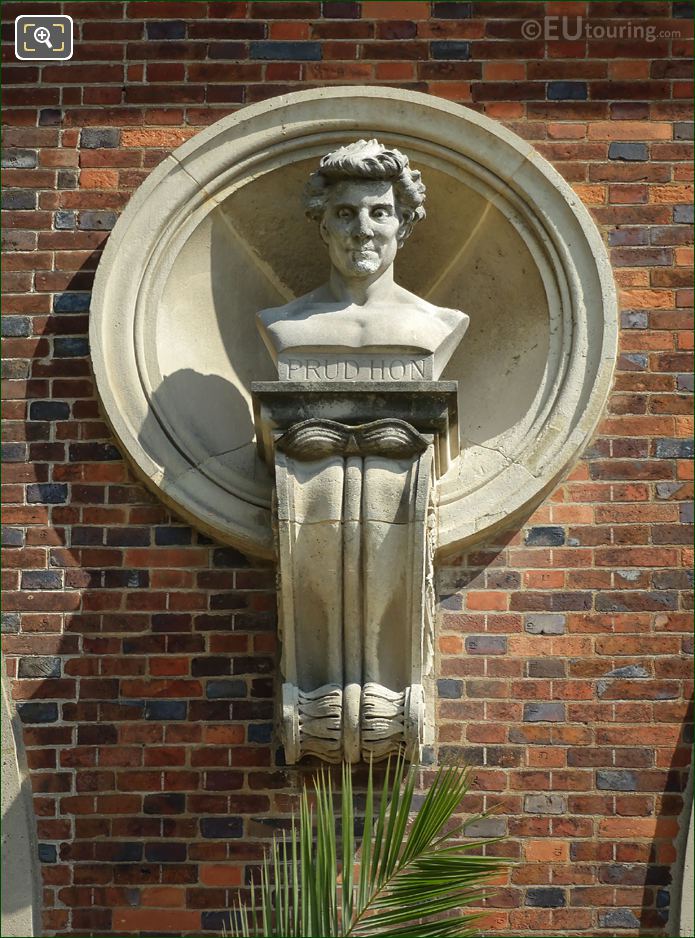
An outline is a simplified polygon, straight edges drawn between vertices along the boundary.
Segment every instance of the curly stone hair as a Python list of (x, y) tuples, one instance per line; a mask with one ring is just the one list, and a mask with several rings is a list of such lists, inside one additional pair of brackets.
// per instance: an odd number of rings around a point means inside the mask
[(405, 224), (400, 240), (404, 241), (410, 234), (416, 222), (425, 217), (424, 203), (426, 190), (419, 171), (410, 168), (408, 157), (394, 149), (387, 149), (375, 139), (367, 141), (362, 139), (328, 153), (321, 159), (318, 170), (310, 176), (304, 192), (305, 215), (309, 220), (321, 222), (331, 186), (338, 182), (351, 179), (384, 180), (392, 182), (397, 205)]

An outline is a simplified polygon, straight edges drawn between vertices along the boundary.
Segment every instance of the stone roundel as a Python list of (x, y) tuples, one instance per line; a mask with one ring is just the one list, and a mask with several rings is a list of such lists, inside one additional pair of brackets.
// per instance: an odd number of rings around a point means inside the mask
[(272, 558), (271, 473), (256, 453), (250, 381), (274, 379), (273, 365), (255, 329), (255, 311), (283, 303), (325, 280), (329, 264), (315, 225), (305, 221), (300, 201), (303, 183), (325, 151), (360, 137), (374, 137), (407, 153), (427, 185), (427, 218), (418, 224), (396, 260), (396, 281), (438, 305), (465, 310), (471, 318), (469, 330), (441, 378), (458, 381), (461, 453), (438, 484), (439, 552), (449, 553), (528, 512), (576, 459), (595, 428), (609, 390), (618, 341), (614, 285), (606, 251), (595, 225), (569, 185), (529, 144), (491, 120), (465, 108), (423, 94), (386, 88), (349, 86), (315, 89), (282, 96), (244, 109), (212, 125), (166, 157), (133, 197), (112, 233), (98, 268), (91, 309), (90, 338), (95, 376), (106, 417), (138, 473), (171, 508), (209, 535), (255, 556)]

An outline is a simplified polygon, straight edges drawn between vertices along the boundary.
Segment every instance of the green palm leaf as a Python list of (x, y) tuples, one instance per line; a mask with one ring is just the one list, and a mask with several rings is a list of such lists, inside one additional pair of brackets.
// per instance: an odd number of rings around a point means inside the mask
[(291, 834), (275, 841), (264, 862), (258, 891), (252, 887), (250, 907), (234, 906), (234, 936), (267, 936), (271, 938), (317, 938), (379, 936), (398, 938), (431, 938), (474, 935), (478, 914), (462, 912), (466, 907), (479, 905), (485, 894), (483, 887), (507, 865), (505, 860), (479, 852), (494, 840), (456, 841), (465, 826), (448, 824), (469, 788), (469, 771), (456, 765), (440, 768), (419, 809), (413, 816), (412, 805), (419, 769), (400, 756), (386, 767), (380, 796), (376, 810), (373, 771), (370, 764), (365, 801), (364, 832), (358, 859), (354, 835), (355, 812), (350, 765), (342, 765), (340, 805), (341, 842), (339, 847), (332, 786), (329, 775), (321, 769), (314, 778), (315, 819), (306, 787), (301, 795), (298, 828), (293, 820)]

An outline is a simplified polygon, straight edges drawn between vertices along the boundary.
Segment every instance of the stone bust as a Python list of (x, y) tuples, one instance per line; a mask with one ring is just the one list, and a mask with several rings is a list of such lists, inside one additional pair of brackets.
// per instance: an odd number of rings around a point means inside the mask
[(418, 171), (410, 168), (408, 157), (373, 140), (359, 140), (326, 154), (305, 188), (305, 207), (307, 218), (318, 223), (320, 236), (328, 248), (331, 265), (329, 281), (281, 307), (265, 309), (257, 314), (259, 331), (278, 369), (280, 380), (378, 380), (437, 379), (466, 331), (470, 317), (461, 311), (436, 306), (395, 283), (393, 272), (394, 259), (418, 220), (424, 218), (425, 187)]

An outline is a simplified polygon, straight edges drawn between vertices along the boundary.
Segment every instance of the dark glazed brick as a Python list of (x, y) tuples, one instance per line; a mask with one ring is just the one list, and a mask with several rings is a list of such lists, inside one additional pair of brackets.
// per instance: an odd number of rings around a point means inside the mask
[(638, 784), (636, 775), (632, 772), (624, 770), (599, 770), (596, 774), (596, 781), (597, 789), (601, 790), (622, 791), (638, 791)]
[(563, 722), (565, 719), (565, 707), (563, 703), (547, 702), (524, 703), (523, 718), (524, 722)]
[(23, 571), (21, 577), (21, 588), (29, 590), (60, 590), (63, 586), (63, 575), (62, 571), (43, 570), (35, 570), (31, 571)]
[(3, 462), (27, 462), (27, 445), (24, 443), (2, 443), (0, 446), (0, 452)]
[(96, 853), (97, 859), (109, 862), (124, 863), (136, 863), (141, 861), (143, 856), (143, 847), (141, 843), (133, 842), (108, 842), (106, 843), (97, 843), (96, 848)]
[(155, 528), (155, 544), (159, 546), (181, 546), (190, 545), (192, 538), (192, 532), (190, 528), (179, 526), (159, 527)]
[(17, 704), (17, 711), (22, 723), (27, 724), (52, 723), (57, 721), (58, 717), (58, 705), (55, 703), (48, 703), (30, 702)]
[(184, 21), (180, 20), (174, 20), (172, 21), (150, 21), (146, 23), (146, 32), (148, 40), (177, 40), (185, 38), (186, 32), (186, 25)]
[(19, 613), (3, 612), (0, 619), (2, 634), (15, 634), (19, 632), (20, 624), (20, 617)]
[(18, 677), (23, 678), (52, 678), (61, 676), (61, 659), (58, 657), (38, 657), (28, 657), (20, 659), (18, 670)]
[(57, 189), (74, 189), (78, 188), (78, 174), (72, 170), (59, 170), (57, 177)]
[(68, 488), (67, 484), (61, 483), (36, 483), (27, 485), (26, 494), (27, 502), (38, 504), (61, 504), (67, 502), (68, 492)]
[(691, 122), (679, 122), (674, 125), (674, 139), (679, 140), (693, 140), (695, 127), (695, 124)]
[(567, 813), (567, 800), (565, 796), (541, 793), (543, 794), (530, 794), (525, 796), (524, 801), (524, 810), (530, 814), (547, 814), (558, 815)]
[(524, 625), (525, 631), (531, 634), (556, 635), (564, 634), (566, 623), (566, 616), (559, 613), (531, 613), (526, 615)]
[(33, 401), (30, 405), (29, 415), (31, 420), (44, 421), (68, 420), (70, 416), (70, 406), (67, 402), (61, 401)]
[(358, 19), (360, 15), (360, 4), (357, 2), (348, 2), (348, 0), (323, 0), (321, 7), (321, 14), (323, 18), (330, 19)]
[(91, 298), (91, 294), (87, 293), (65, 293), (55, 295), (53, 299), (53, 310), (57, 313), (70, 313), (85, 312), (89, 310)]
[(55, 213), (54, 220), (54, 226), (56, 230), (71, 230), (75, 228), (76, 224), (76, 216), (74, 211), (60, 210)]
[(529, 906), (544, 908), (560, 908), (566, 906), (566, 897), (564, 892), (561, 888), (553, 887), (532, 887), (527, 890), (525, 900), (525, 904)]
[(133, 527), (126, 526), (118, 528), (112, 528), (107, 531), (106, 542), (107, 546), (118, 546), (122, 547), (133, 546), (150, 546), (150, 529), (146, 527)]
[[(507, 835), (507, 821), (503, 818), (496, 818), (489, 817), (477, 819), (466, 824), (463, 832), (466, 837), (475, 838), (501, 837)], [(467, 764), (474, 764), (470, 762)]]
[(526, 532), (524, 541), (527, 546), (562, 546), (565, 542), (565, 532), (563, 528), (558, 526), (540, 526), (533, 527)]
[(3, 189), (1, 197), (2, 205), (2, 209), (7, 210), (32, 210), (36, 208), (36, 193), (29, 190), (17, 189)]
[(322, 50), (320, 42), (290, 41), (270, 41), (263, 40), (250, 42), (250, 58), (257, 60), (290, 61), (320, 61), (322, 57)]
[(437, 60), (468, 60), (470, 57), (470, 42), (462, 40), (435, 40), (430, 43), (432, 57)]
[(588, 96), (587, 91), (587, 86), (585, 82), (562, 81), (550, 81), (547, 87), (547, 96), (548, 100), (586, 100)]
[(270, 742), (272, 738), (273, 728), (272, 722), (265, 724), (250, 724), (247, 731), (248, 741), (253, 743), (266, 744)]
[(103, 533), (104, 529), (100, 527), (84, 526), (86, 527), (76, 526), (72, 528), (71, 541), (71, 546), (94, 546), (103, 544)]
[(114, 461), (122, 458), (118, 450), (113, 444), (107, 443), (74, 443), (69, 446), (69, 460), (72, 462), (93, 462)]
[(80, 139), (80, 147), (88, 149), (115, 148), (119, 146), (120, 140), (120, 130), (113, 128), (85, 128), (81, 130)]
[(621, 326), (626, 329), (644, 329), (648, 328), (649, 322), (648, 314), (645, 312), (628, 310), (621, 313)]
[(25, 533), (23, 529), (6, 526), (2, 526), (0, 533), (0, 539), (3, 547), (23, 547), (25, 540)]
[(112, 211), (98, 210), (86, 210), (79, 213), (78, 227), (82, 230), (109, 230), (113, 228), (117, 219), (116, 213)]
[(41, 863), (53, 863), (57, 862), (57, 848), (55, 844), (39, 843), (38, 846), (38, 858)]
[(648, 160), (648, 147), (646, 143), (612, 142), (609, 146), (608, 156), (610, 160), (614, 160), (631, 162)]
[(599, 915), (599, 924), (601, 928), (609, 928), (640, 929), (640, 921), (630, 909), (612, 909)]
[(466, 651), (471, 654), (486, 655), (496, 655), (505, 654), (507, 650), (507, 638), (504, 636), (480, 635), (466, 637), (465, 642)]
[(63, 113), (60, 109), (52, 108), (48, 108), (40, 110), (38, 124), (40, 126), (58, 126), (62, 123)]
[(657, 571), (653, 576), (653, 587), (656, 589), (677, 589), (688, 590), (692, 589), (693, 583), (693, 570), (670, 570), (668, 571)]
[(145, 719), (156, 721), (178, 721), (186, 719), (187, 707), (187, 701), (167, 700), (148, 700), (145, 704)]
[(434, 2), (432, 5), (432, 16), (445, 19), (455, 19), (470, 18), (472, 13), (472, 5), (468, 2), (457, 2), (457, 0), (444, 0), (444, 2)]
[(677, 224), (692, 224), (694, 219), (694, 205), (680, 205), (678, 206), (674, 206), (673, 213), (673, 221)]
[(206, 688), (206, 697), (211, 700), (216, 699), (239, 698), (243, 698), (247, 696), (247, 690), (245, 682), (241, 680), (225, 680), (221, 681), (208, 681)]
[(225, 817), (212, 817), (208, 818), (201, 818), (200, 823), (201, 834), (204, 838), (211, 839), (217, 839), (240, 838), (243, 836), (243, 822), (241, 818)]
[(87, 338), (71, 337), (56, 337), (54, 340), (54, 355), (58, 358), (63, 358), (86, 357), (89, 353), (89, 343)]
[(658, 458), (692, 459), (694, 452), (693, 439), (661, 439), (656, 441), (655, 453)]
[(31, 321), (28, 317), (14, 316), (3, 316), (0, 320), (0, 332), (3, 337), (29, 337), (32, 333), (32, 326)]
[(463, 693), (463, 682), (459, 680), (447, 679), (438, 679), (437, 684), (438, 696), (441, 698), (458, 699), (462, 697)]
[(34, 169), (37, 165), (37, 155), (36, 151), (27, 149), (4, 149), (2, 153), (1, 164), (3, 169)]
[(232, 913), (229, 911), (203, 911), (201, 914), (201, 928), (207, 931), (230, 933), (232, 930)]

